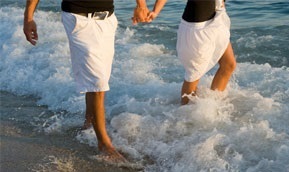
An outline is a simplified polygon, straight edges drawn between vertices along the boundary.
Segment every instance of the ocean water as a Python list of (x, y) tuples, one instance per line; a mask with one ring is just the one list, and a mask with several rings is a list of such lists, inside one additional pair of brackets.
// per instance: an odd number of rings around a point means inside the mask
[[(106, 97), (106, 109), (108, 130), (116, 147), (124, 153), (135, 162), (142, 163), (145, 167), (144, 171), (183, 172), (206, 171), (238, 171), (257, 172), (262, 171), (289, 172), (289, 23), (289, 0), (258, 0), (254, 1), (242, 0), (232, 0), (227, 2), (227, 10), (232, 22), (231, 31), (231, 40), (238, 64), (225, 92), (219, 93), (210, 90), (210, 83), (217, 68), (214, 68), (205, 75), (200, 82), (199, 91), (199, 98), (191, 104), (184, 106), (180, 106), (180, 90), (183, 79), (184, 71), (178, 60), (175, 49), (177, 29), (186, 1), (182, 0), (172, 0), (168, 2), (159, 17), (150, 24), (141, 24), (133, 26), (130, 20), (135, 1), (115, 0), (115, 6), (119, 24), (116, 36), (116, 51), (110, 83), (111, 88)], [(30, 97), (37, 100), (38, 105), (46, 107), (54, 113), (48, 116), (41, 113), (33, 118), (18, 117), (17, 121), (24, 121), (40, 132), (52, 134), (65, 133), (82, 125), (84, 117), (84, 96), (75, 92), (75, 85), (71, 73), (68, 43), (60, 18), (60, 0), (51, 0), (41, 1), (34, 17), (38, 25), (39, 38), (38, 45), (34, 47), (25, 40), (22, 28), (23, 16), (25, 1), (19, 0), (0, 0), (0, 91)], [(97, 143), (92, 129), (88, 129), (77, 134), (76, 139), (81, 143), (96, 147)], [(149, 6), (152, 7), (153, 1), (149, 1)]]

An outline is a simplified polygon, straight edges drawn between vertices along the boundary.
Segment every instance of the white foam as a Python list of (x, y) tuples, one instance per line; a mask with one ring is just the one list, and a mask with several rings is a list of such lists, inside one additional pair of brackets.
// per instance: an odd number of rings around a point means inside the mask
[[(134, 29), (127, 27), (119, 29), (116, 39), (116, 52), (110, 84), (112, 89), (107, 94), (106, 107), (109, 133), (112, 137), (114, 144), (131, 158), (144, 163), (146, 171), (264, 171), (264, 169), (283, 171), (289, 170), (289, 131), (288, 127), (289, 115), (289, 82), (289, 68), (275, 68), (266, 63), (262, 65), (246, 63), (240, 63), (227, 89), (224, 93), (217, 93), (209, 89), (213, 76), (208, 74), (202, 78), (198, 92), (199, 99), (185, 106), (179, 104), (183, 72), (175, 54), (163, 44), (152, 44), (136, 38)], [(22, 32), (22, 19), (23, 9), (3, 7), (0, 10), (0, 16), (7, 16), (8, 13), (13, 14), (10, 18), (0, 18), (1, 28), (12, 28), (1, 32), (0, 41), (1, 45), (0, 82), (1, 90), (23, 95), (33, 95), (39, 98), (38, 103), (54, 111), (56, 116), (47, 119), (44, 128), (48, 132), (61, 131), (71, 127), (80, 126), (84, 117), (84, 96), (75, 92), (75, 85), (71, 75), (68, 44), (63, 27), (60, 21), (60, 13), (37, 11), (36, 18), (39, 28), (39, 38), (38, 45), (34, 47), (28, 44)], [(91, 128), (78, 134), (77, 139), (81, 142), (97, 147), (95, 135)], [(271, 40), (271, 36), (265, 36), (262, 41)], [(127, 30), (122, 34), (121, 29)], [(58, 113), (65, 110), (64, 114)]]

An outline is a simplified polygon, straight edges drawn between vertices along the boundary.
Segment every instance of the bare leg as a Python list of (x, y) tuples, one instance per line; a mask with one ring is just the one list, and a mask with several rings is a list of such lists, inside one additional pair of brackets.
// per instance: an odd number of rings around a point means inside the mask
[(92, 125), (92, 119), (91, 114), (90, 114), (86, 111), (84, 124), (82, 128), (84, 130), (85, 130), (91, 127)]
[(219, 61), (219, 64), (220, 66), (214, 77), (213, 81), (212, 82), (211, 89), (214, 90), (222, 91), (225, 90), (226, 87), (233, 72), (236, 67), (236, 61), (234, 55), (233, 49), (231, 45), (231, 43), (229, 43), (229, 44), (223, 55)]
[(100, 151), (110, 157), (110, 159), (114, 162), (125, 162), (126, 160), (122, 155), (118, 153), (112, 144), (112, 143), (108, 135), (106, 130), (105, 115), (104, 98), (105, 100), (105, 92), (87, 92), (86, 95), (86, 116), (91, 117), (91, 122), (95, 131), (97, 137), (98, 143), (98, 147)]
[[(185, 94), (190, 94), (194, 91), (196, 91), (199, 80), (194, 81), (192, 82), (188, 82), (184, 80), (181, 92), (181, 96), (183, 96)], [(186, 97), (182, 97), (181, 100), (181, 104), (184, 105), (188, 103), (189, 101), (190, 100)]]

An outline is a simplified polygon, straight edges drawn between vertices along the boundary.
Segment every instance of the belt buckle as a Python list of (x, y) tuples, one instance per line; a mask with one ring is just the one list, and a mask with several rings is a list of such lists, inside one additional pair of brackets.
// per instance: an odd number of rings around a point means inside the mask
[(102, 11), (100, 12), (93, 12), (92, 14), (92, 18), (96, 20), (103, 20), (108, 17), (109, 13), (109, 11)]

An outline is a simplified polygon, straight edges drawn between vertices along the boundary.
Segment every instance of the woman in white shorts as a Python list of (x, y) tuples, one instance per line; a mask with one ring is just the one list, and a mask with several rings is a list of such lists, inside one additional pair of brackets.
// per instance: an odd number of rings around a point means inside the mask
[(185, 79), (183, 83), (181, 94), (182, 98), (180, 103), (186, 104), (190, 101), (187, 95), (196, 96), (197, 85), (201, 77), (219, 62), (219, 68), (215, 75), (211, 85), (211, 89), (220, 91), (224, 90), (236, 66), (236, 63), (232, 47), (230, 41), (230, 20), (227, 14), (223, 0), (188, 0), (187, 5), (186, 5), (178, 31), (177, 48), (177, 53), (180, 60), (185, 69)]

